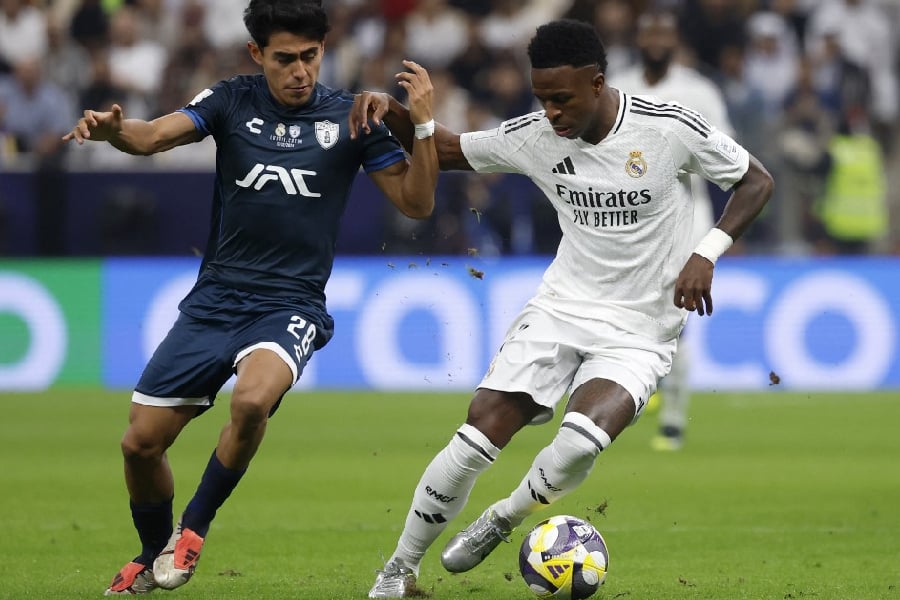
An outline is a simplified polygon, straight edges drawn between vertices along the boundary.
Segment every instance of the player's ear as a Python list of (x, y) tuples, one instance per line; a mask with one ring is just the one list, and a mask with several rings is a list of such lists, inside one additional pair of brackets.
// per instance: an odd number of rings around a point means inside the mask
[(262, 65), (263, 56), (262, 55), (262, 51), (259, 47), (253, 40), (247, 42), (247, 46), (252, 59), (259, 65)]
[(605, 84), (605, 75), (602, 71), (598, 71), (594, 76), (592, 82), (592, 86), (595, 93), (595, 97), (598, 97)]

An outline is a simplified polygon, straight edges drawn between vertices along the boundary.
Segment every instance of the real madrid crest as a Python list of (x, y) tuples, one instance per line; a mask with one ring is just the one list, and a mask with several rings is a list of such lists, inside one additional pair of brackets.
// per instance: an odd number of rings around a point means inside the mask
[(647, 171), (648, 166), (640, 151), (631, 151), (629, 159), (626, 162), (626, 171), (628, 175), (634, 178), (642, 177)]
[(326, 120), (324, 121), (317, 121), (315, 124), (315, 132), (316, 138), (321, 147), (326, 150), (335, 145), (339, 137), (339, 124)]
[(278, 122), (276, 126), (274, 132), (276, 137), (284, 137), (286, 132), (286, 127), (284, 123), (283, 123)]

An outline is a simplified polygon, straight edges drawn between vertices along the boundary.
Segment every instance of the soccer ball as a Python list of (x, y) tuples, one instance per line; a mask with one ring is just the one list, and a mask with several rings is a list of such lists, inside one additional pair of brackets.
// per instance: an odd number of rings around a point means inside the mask
[(608, 550), (600, 533), (589, 523), (573, 516), (558, 515), (543, 521), (534, 527), (523, 540), (519, 555), (520, 572), (527, 585), (539, 598), (570, 599), (585, 599), (594, 594), (605, 579), (609, 562)]

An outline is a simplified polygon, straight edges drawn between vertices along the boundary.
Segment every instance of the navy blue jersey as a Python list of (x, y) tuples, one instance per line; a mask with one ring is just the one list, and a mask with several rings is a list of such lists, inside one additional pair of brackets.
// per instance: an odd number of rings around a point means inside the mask
[(354, 98), (351, 93), (317, 84), (308, 104), (294, 109), (279, 104), (270, 93), (264, 75), (236, 76), (198, 94), (182, 111), (192, 119), (199, 132), (213, 136), (217, 145), (217, 164), (210, 238), (200, 270), (200, 278), (249, 292), (297, 300), (325, 314), (324, 288), (332, 269), (338, 227), (352, 183), (361, 165), (366, 172), (374, 172), (406, 158), (401, 146), (383, 125), (354, 140), (349, 137), (348, 116)]

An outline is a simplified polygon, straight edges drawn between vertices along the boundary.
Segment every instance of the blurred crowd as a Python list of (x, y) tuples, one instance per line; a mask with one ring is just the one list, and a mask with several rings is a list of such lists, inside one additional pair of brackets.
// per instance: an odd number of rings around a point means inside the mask
[[(393, 77), (406, 57), (428, 66), (434, 83), (437, 119), (455, 131), (491, 128), (503, 120), (538, 108), (531, 93), (525, 47), (538, 24), (565, 16), (594, 23), (608, 49), (610, 81), (641, 61), (634, 38), (642, 10), (662, 6), (677, 12), (680, 38), (678, 61), (710, 79), (722, 93), (736, 139), (761, 159), (777, 178), (777, 196), (745, 242), (746, 251), (806, 254), (900, 252), (900, 164), (898, 101), (900, 97), (900, 0), (362, 0), (324, 0), (333, 23), (319, 80), (332, 87), (387, 90), (402, 98)], [(101, 143), (72, 153), (59, 140), (85, 108), (106, 109), (115, 101), (122, 104), (128, 117), (151, 118), (181, 108), (200, 90), (225, 77), (258, 71), (248, 56), (242, 14), (248, 0), (0, 0), (0, 165), (24, 165), (38, 172), (51, 197), (65, 170), (115, 168), (151, 161), (163, 168), (209, 168), (215, 160), (211, 143), (148, 158), (127, 157)], [(442, 174), (436, 217), (421, 224), (393, 214), (386, 218), (384, 240), (396, 252), (464, 253), (475, 247), (483, 254), (553, 253), (560, 233), (552, 209), (529, 182), (515, 176)], [(867, 207), (866, 223), (850, 228), (835, 207), (850, 211), (861, 202)], [(718, 212), (727, 197), (715, 193), (712, 198)]]

